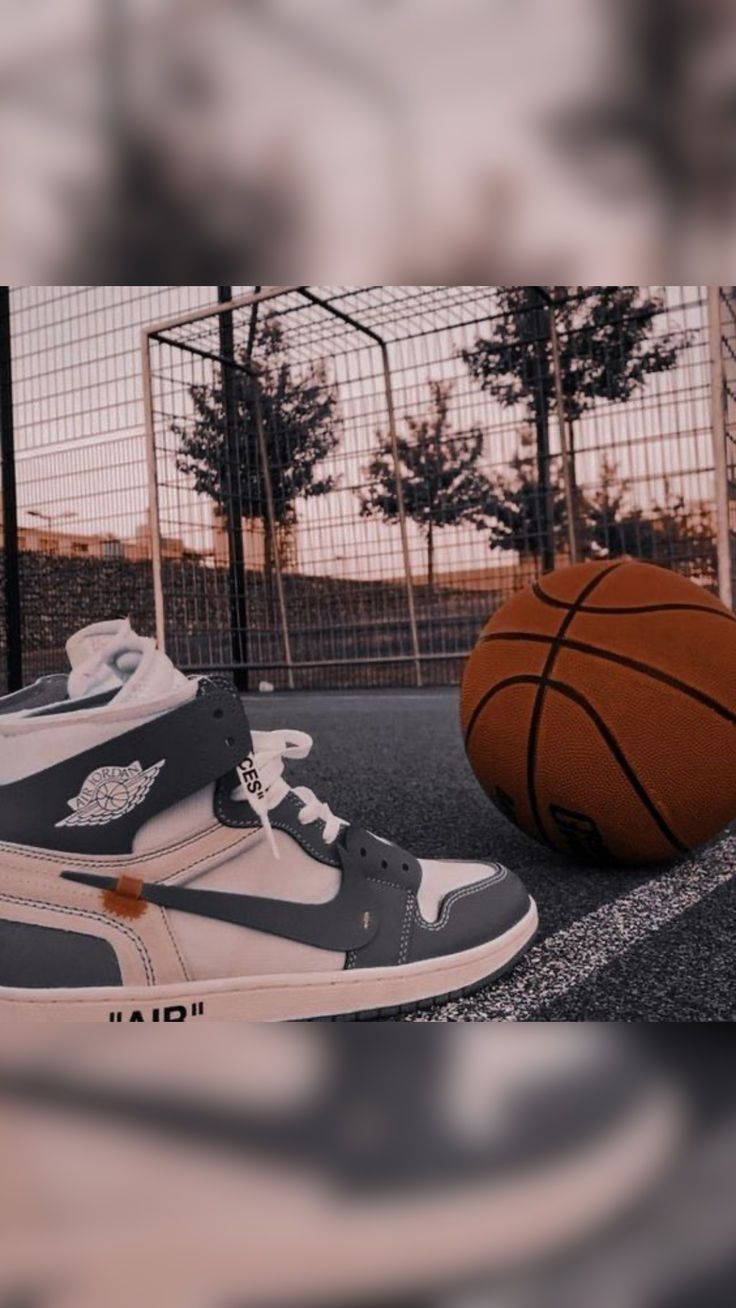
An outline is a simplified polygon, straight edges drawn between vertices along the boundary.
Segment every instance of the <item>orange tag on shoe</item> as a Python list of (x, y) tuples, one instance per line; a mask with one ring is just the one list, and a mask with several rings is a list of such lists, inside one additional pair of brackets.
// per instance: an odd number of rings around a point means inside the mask
[(142, 898), (143, 882), (138, 878), (123, 873), (118, 879), (114, 888), (103, 891), (103, 901), (105, 909), (116, 916), (131, 919), (136, 919), (142, 916), (148, 909), (148, 903)]

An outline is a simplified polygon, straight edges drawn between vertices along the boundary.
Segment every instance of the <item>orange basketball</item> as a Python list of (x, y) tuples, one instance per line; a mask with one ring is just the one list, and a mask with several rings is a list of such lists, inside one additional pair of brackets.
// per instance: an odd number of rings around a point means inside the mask
[(580, 564), (543, 576), (540, 582), (519, 592), (490, 618), (468, 660), (462, 682), (461, 715), (467, 753), (478, 779), (499, 809), (527, 833), (561, 851), (601, 863), (646, 864), (675, 858), (716, 834), (736, 815), (736, 617), (722, 602), (687, 579), (651, 564), (622, 560)]

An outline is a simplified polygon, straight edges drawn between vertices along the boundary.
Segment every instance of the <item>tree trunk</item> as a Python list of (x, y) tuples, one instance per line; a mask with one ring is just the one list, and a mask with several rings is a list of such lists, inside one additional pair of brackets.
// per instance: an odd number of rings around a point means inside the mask
[(555, 565), (554, 520), (554, 507), (550, 475), (549, 432), (549, 421), (546, 409), (535, 406), (535, 424), (537, 440), (537, 451), (539, 498), (538, 509), (539, 537), (537, 544), (537, 551), (541, 560), (543, 571), (551, 571)]
[(535, 288), (531, 288), (532, 303), (536, 303), (536, 313), (532, 314), (537, 375), (533, 391), (532, 405), (536, 436), (539, 497), (538, 510), (539, 537), (537, 543), (537, 551), (541, 561), (543, 571), (552, 571), (555, 565), (554, 506), (550, 475), (549, 416), (550, 393), (552, 389), (548, 353), (549, 333), (548, 308), (542, 296)]
[(572, 419), (567, 419), (569, 463), (569, 468), (574, 518), (573, 529), (579, 558), (584, 558), (587, 550), (585, 525), (584, 498), (577, 484), (575, 436), (575, 429)]
[(434, 549), (433, 526), (432, 521), (429, 522), (427, 536), (427, 564), (428, 590), (430, 594), (433, 592), (434, 584)]
[[(228, 585), (230, 620), (230, 648), (235, 684), (239, 690), (248, 690), (248, 620), (243, 531), (244, 507), (238, 474), (239, 456), (234, 332), (232, 311), (219, 314), (219, 345), (222, 358), (222, 396), (225, 426), (225, 455), (222, 473), (222, 489), (224, 497), (224, 514), (228, 543)], [(232, 299), (231, 287), (218, 287), (218, 300), (222, 303)]]
[(277, 544), (273, 529), (267, 513), (262, 519), (264, 536), (264, 590), (265, 606), (268, 625), (276, 627), (274, 592), (275, 551)]

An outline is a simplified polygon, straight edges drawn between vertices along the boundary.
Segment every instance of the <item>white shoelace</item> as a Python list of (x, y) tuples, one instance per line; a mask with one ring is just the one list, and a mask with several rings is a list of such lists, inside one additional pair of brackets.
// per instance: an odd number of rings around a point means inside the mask
[(309, 787), (290, 787), (283, 777), (284, 763), (287, 758), (305, 759), (310, 751), (314, 740), (306, 733), (297, 731), (282, 730), (268, 732), (252, 731), (253, 753), (236, 770), (240, 782), (231, 795), (233, 799), (247, 801), (257, 815), (268, 838), (275, 859), (280, 857), (268, 814), (290, 793), (296, 794), (302, 805), (298, 817), (300, 824), (304, 826), (319, 820), (323, 823), (323, 838), (329, 845), (336, 840), (342, 827), (348, 823), (333, 813), (326, 802), (320, 801)]

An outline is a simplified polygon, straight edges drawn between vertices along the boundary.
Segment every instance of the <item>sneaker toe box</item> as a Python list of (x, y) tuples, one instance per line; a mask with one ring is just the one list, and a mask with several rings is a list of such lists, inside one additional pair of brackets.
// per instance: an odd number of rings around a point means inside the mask
[(487, 865), (485, 876), (448, 891), (441, 902), (436, 921), (427, 921), (418, 909), (411, 937), (407, 962), (415, 962), (434, 957), (458, 953), (483, 945), (513, 929), (529, 915), (532, 908), (532, 900), (520, 879), (508, 869), (499, 865)]

